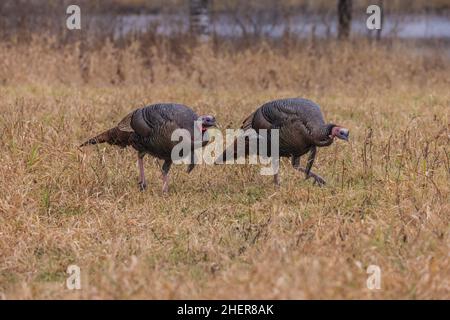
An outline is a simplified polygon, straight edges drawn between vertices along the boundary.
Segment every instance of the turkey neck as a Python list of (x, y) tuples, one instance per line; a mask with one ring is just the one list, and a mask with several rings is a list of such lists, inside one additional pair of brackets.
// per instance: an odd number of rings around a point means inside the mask
[(329, 146), (333, 142), (333, 138), (330, 138), (331, 133), (332, 129), (335, 125), (330, 123), (321, 126), (313, 132), (312, 137), (313, 135), (313, 142), (316, 146), (320, 147)]

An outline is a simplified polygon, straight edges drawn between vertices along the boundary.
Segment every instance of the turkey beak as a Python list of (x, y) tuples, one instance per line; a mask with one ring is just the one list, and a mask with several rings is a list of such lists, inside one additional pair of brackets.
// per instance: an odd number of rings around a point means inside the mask
[(348, 143), (349, 137), (349, 130), (347, 129), (341, 129), (339, 133), (340, 133), (340, 137), (341, 139), (347, 141)]

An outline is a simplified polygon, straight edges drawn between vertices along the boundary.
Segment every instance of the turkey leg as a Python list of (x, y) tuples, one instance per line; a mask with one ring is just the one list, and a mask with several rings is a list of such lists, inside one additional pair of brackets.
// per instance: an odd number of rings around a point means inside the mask
[(145, 177), (144, 168), (144, 164), (143, 159), (145, 154), (138, 153), (138, 159), (139, 177), (139, 182), (138, 182), (140, 190), (143, 191), (145, 190), (147, 186)]
[(275, 173), (277, 174), (274, 174), (274, 182), (275, 186), (279, 187), (280, 186), (280, 182), (279, 173)]
[(164, 193), (168, 193), (169, 175), (169, 171), (172, 164), (172, 161), (170, 160), (166, 160), (163, 165), (162, 168), (162, 177), (163, 181), (162, 192)]
[(305, 179), (307, 179), (308, 178), (311, 171), (312, 166), (315, 160), (316, 152), (316, 147), (314, 146), (312, 147), (311, 147), (309, 156), (307, 162), (305, 174), (306, 174)]
[[(326, 184), (326, 181), (320, 176), (311, 171), (310, 170), (306, 178), (306, 179), (311, 178), (312, 178), (314, 179), (314, 183), (318, 183), (319, 186), (322, 186)], [(306, 174), (307, 174), (307, 170), (305, 168), (298, 166), (300, 167), (293, 167), (297, 170), (305, 173)]]
[(187, 171), (188, 174), (194, 169), (195, 165), (195, 152), (193, 149), (191, 152), (190, 158), (190, 162), (188, 166)]

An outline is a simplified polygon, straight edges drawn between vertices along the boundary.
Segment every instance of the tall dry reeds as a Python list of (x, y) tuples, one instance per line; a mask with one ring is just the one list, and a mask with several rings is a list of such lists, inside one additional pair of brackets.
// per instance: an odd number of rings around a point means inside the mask
[(257, 45), (238, 47), (234, 44), (216, 42), (194, 45), (192, 41), (181, 38), (172, 39), (158, 38), (149, 44), (142, 41), (132, 41), (120, 44), (107, 40), (103, 43), (89, 46), (81, 42), (70, 43), (65, 45), (58, 44), (52, 37), (39, 37), (35, 36), (27, 43), (15, 44), (8, 42), (0, 42), (0, 82), (4, 85), (30, 84), (67, 85), (102, 85), (169, 84), (173, 82), (186, 82), (206, 88), (243, 88), (263, 90), (270, 86), (281, 89), (308, 90), (312, 89), (320, 91), (348, 89), (368, 92), (382, 88), (391, 88), (406, 82), (420, 86), (437, 84), (442, 85), (448, 84), (448, 62), (445, 50), (440, 50), (436, 43), (424, 55), (411, 43), (388, 42), (375, 44), (364, 39), (355, 40), (345, 43), (333, 41), (293, 41), (286, 43), (263, 42)]

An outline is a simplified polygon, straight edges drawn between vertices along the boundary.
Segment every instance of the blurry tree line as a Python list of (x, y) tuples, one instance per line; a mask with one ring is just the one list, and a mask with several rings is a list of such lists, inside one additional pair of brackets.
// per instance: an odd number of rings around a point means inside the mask
[[(121, 17), (128, 15), (159, 15), (164, 22), (166, 16), (178, 16), (185, 19), (188, 25), (187, 29), (171, 35), (178, 38), (182, 32), (197, 36), (218, 38), (213, 28), (215, 21), (225, 14), (229, 19), (227, 23), (232, 24), (240, 29), (241, 39), (237, 40), (242, 43), (265, 38), (268, 29), (273, 28), (281, 23), (288, 24), (298, 15), (314, 14), (320, 17), (320, 22), (329, 30), (332, 24), (336, 27), (338, 39), (347, 39), (351, 33), (351, 21), (355, 14), (364, 15), (368, 4), (383, 4), (383, 12), (419, 12), (449, 12), (450, 4), (449, 0), (419, 0), (415, 1), (399, 0), (384, 1), (380, 0), (250, 0), (243, 1), (235, 0), (75, 0), (0, 0), (0, 39), (26, 42), (35, 34), (47, 34), (62, 43), (90, 38), (99, 41), (107, 39), (120, 43), (124, 39), (117, 39), (118, 30), (121, 26)], [(77, 4), (81, 7), (83, 32), (73, 32), (65, 28), (66, 9), (69, 4)], [(156, 34), (158, 24), (150, 21), (145, 31), (135, 30), (126, 35), (129, 38), (149, 40), (161, 36)], [(291, 38), (295, 36), (287, 28), (280, 38)], [(100, 16), (104, 19), (95, 19)]]
[[(189, 4), (190, 29), (192, 33), (201, 35), (202, 36), (209, 36), (209, 13), (212, 1), (213, 0), (188, 0)], [(338, 27), (338, 38), (345, 39), (349, 37), (350, 31), (351, 22), (352, 14), (352, 0), (338, 0), (337, 3)]]

